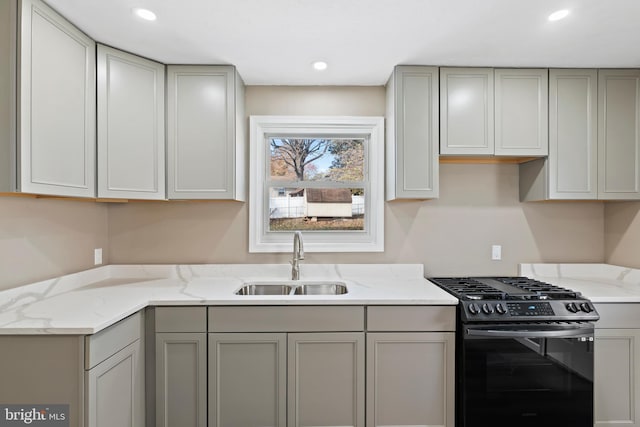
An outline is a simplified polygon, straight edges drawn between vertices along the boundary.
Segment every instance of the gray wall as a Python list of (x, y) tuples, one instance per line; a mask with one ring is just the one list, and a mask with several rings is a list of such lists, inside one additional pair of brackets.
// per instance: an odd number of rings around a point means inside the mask
[[(423, 263), (429, 275), (516, 274), (518, 262), (602, 262), (604, 258), (604, 208), (602, 203), (553, 203), (521, 204), (518, 200), (518, 169), (516, 165), (454, 165), (441, 165), (441, 198), (437, 200), (387, 203), (385, 210), (385, 253), (307, 254), (306, 263), (386, 263), (402, 262)], [(147, 202), (109, 205), (110, 262), (115, 263), (239, 263), (288, 262), (289, 254), (248, 254), (248, 205), (234, 202)], [(247, 115), (307, 114), (312, 115), (384, 115), (384, 89), (380, 87), (255, 87), (246, 88)], [(490, 261), (491, 244), (503, 244), (503, 261)]]
[[(517, 262), (604, 262), (606, 229), (606, 258), (609, 262), (640, 267), (637, 255), (640, 248), (640, 203), (595, 203), (572, 202), (522, 204), (518, 202), (518, 171), (515, 165), (456, 165), (441, 165), (441, 198), (433, 201), (398, 202), (387, 203), (385, 210), (385, 253), (307, 254), (306, 263), (363, 262), (410, 262), (423, 263), (429, 275), (516, 274)], [(248, 204), (233, 202), (137, 202), (109, 205), (91, 202), (15, 197), (0, 197), (0, 289), (11, 287), (93, 267), (93, 248), (104, 247), (105, 263), (199, 263), (288, 262), (289, 254), (248, 254)], [(384, 89), (377, 87), (249, 87), (247, 91), (247, 114), (305, 114), (384, 115)], [(491, 244), (503, 244), (503, 261), (490, 261)]]
[(640, 268), (640, 202), (615, 202), (605, 204), (605, 242), (606, 262), (612, 264), (636, 268)]
[(107, 208), (106, 204), (80, 201), (17, 197), (0, 197), (0, 290), (94, 267), (94, 248), (103, 248), (103, 261), (107, 262), (108, 233)]

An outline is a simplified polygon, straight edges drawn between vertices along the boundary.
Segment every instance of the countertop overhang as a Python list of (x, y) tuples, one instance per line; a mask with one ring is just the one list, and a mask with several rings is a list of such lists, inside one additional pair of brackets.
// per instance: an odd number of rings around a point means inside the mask
[(93, 334), (148, 306), (233, 305), (456, 305), (458, 300), (424, 278), (423, 266), (419, 264), (302, 264), (301, 279), (306, 281), (333, 280), (345, 282), (349, 293), (341, 295), (241, 296), (234, 292), (248, 282), (262, 281), (289, 280), (292, 266), (285, 264), (205, 264), (199, 265), (109, 265), (0, 292), (0, 335), (39, 335), (52, 334), (75, 335)]

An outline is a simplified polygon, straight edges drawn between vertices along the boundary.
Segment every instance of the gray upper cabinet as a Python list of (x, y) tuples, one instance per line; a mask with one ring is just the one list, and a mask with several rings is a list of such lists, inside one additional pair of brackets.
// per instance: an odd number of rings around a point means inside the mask
[(85, 197), (95, 197), (95, 118), (96, 114), (95, 91), (95, 42), (84, 34), (40, 0), (21, 0), (19, 59), (20, 63), (18, 95), (19, 103), (17, 156), (19, 167), (16, 186), (19, 191), (30, 193)]
[(494, 155), (494, 73), (492, 68), (440, 68), (440, 155)]
[(598, 170), (597, 163), (597, 97), (597, 69), (550, 69), (549, 74), (549, 157), (529, 162), (520, 165), (520, 193), (522, 201), (545, 200), (566, 200), (575, 199), (586, 200), (598, 198), (597, 183)]
[(397, 66), (387, 84), (386, 127), (387, 131), (386, 172), (386, 199), (426, 199), (437, 198), (439, 194), (439, 164), (438, 147), (439, 135), (438, 102), (439, 73), (437, 67), (409, 66)]
[(495, 154), (499, 156), (544, 156), (548, 154), (548, 69), (495, 69)]
[(244, 84), (233, 66), (171, 66), (167, 67), (167, 87), (168, 199), (224, 199), (245, 201), (245, 150)]
[(165, 199), (165, 146), (164, 129), (165, 101), (164, 97), (165, 81), (165, 66), (149, 60), (105, 46), (99, 45), (97, 50), (98, 144), (98, 197), (145, 199)]
[(549, 122), (550, 150), (548, 158), (520, 164), (520, 197), (523, 201), (546, 200), (589, 200), (598, 199), (603, 200), (640, 199), (640, 95), (640, 70), (616, 70), (565, 69), (550, 71), (550, 97)]
[(640, 70), (599, 70), (598, 102), (600, 107), (598, 117), (598, 190), (601, 199), (640, 199)]
[(16, 190), (15, 161), (16, 109), (16, 45), (17, 3), (13, 1), (0, 1), (0, 192), (8, 192)]

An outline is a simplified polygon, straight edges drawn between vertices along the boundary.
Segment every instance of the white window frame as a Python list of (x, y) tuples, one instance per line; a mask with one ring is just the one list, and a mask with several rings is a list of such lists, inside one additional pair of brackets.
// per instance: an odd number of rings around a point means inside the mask
[(250, 116), (250, 186), (249, 209), (249, 252), (291, 252), (292, 246), (293, 232), (269, 232), (268, 201), (268, 192), (265, 186), (270, 172), (267, 155), (268, 139), (273, 136), (290, 135), (317, 137), (325, 136), (336, 138), (365, 138), (368, 143), (365, 170), (365, 231), (303, 231), (304, 249), (308, 252), (384, 252), (384, 117), (326, 116)]

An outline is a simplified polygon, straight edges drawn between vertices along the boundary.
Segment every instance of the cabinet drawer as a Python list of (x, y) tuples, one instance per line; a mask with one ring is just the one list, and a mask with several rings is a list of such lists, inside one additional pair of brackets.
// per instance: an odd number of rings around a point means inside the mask
[(206, 307), (155, 307), (155, 332), (206, 332), (207, 321), (206, 320), (207, 315), (206, 311)]
[(143, 316), (140, 311), (130, 316), (103, 330), (93, 335), (85, 336), (85, 369), (90, 369), (140, 338), (143, 334)]
[(636, 329), (640, 328), (640, 310), (638, 310), (638, 304), (612, 303), (604, 303), (600, 304), (593, 304), (601, 318), (594, 324), (597, 329), (623, 329), (627, 328)]
[(358, 306), (316, 306), (292, 307), (209, 307), (208, 326), (209, 332), (299, 332), (308, 331), (312, 332), (351, 331), (364, 331), (364, 307)]
[(367, 331), (403, 331), (407, 332), (418, 331), (455, 331), (455, 320), (456, 306), (370, 306), (367, 310)]

